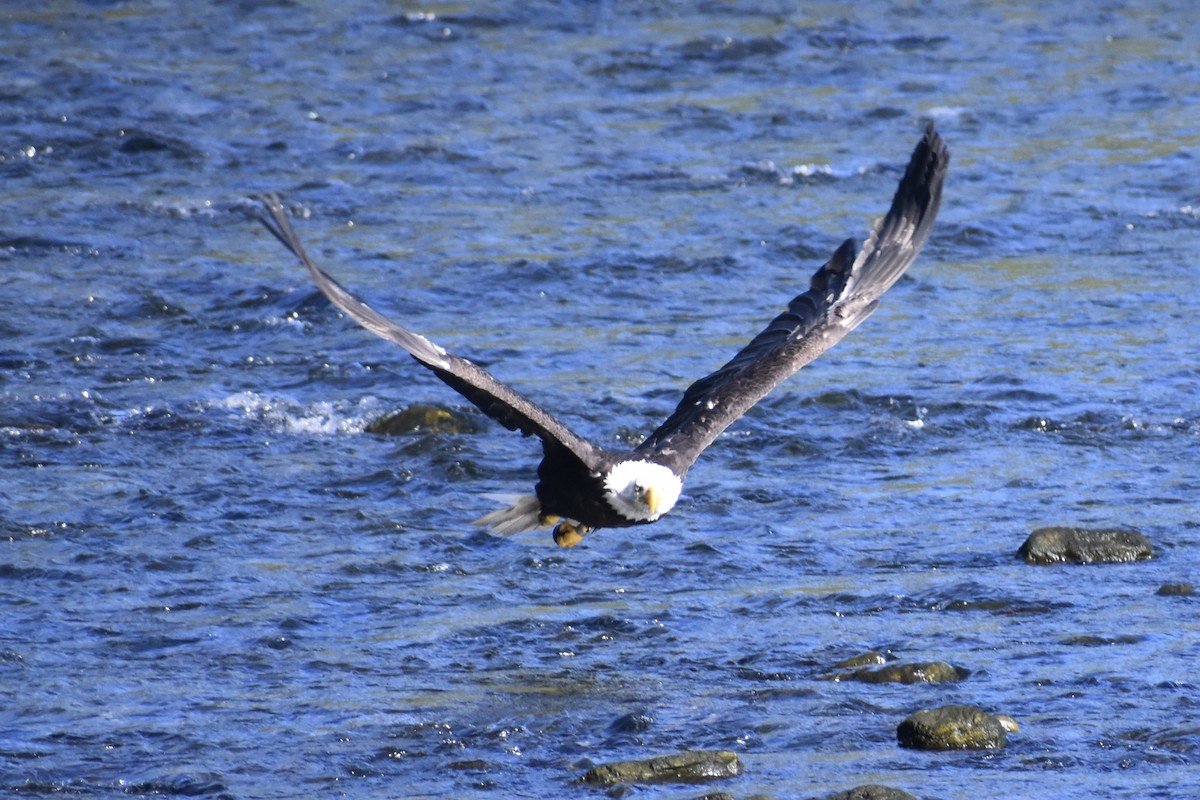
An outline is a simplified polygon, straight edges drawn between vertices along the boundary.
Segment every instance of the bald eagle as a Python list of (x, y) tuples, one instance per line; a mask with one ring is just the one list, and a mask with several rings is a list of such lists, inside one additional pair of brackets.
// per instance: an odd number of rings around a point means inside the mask
[(688, 387), (674, 412), (638, 446), (626, 451), (601, 447), (572, 432), (564, 423), (475, 364), (388, 319), (349, 292), (311, 261), (293, 229), (277, 194), (258, 196), (266, 211), (261, 222), (306, 268), (322, 293), (339, 309), (370, 332), (395, 343), (486, 414), (509, 429), (539, 437), (544, 451), (534, 495), (519, 496), (513, 503), (474, 522), (506, 536), (552, 523), (557, 544), (571, 547), (592, 529), (650, 524), (669, 512), (678, 501), (688, 469), (717, 436), (775, 387), (840, 340), (873, 312), (881, 295), (899, 279), (925, 244), (938, 211), (950, 154), (930, 122), (915, 149), (887, 214), (875, 224), (859, 253), (852, 238), (845, 240), (811, 279), (810, 289), (792, 299), (788, 306), (726, 364)]

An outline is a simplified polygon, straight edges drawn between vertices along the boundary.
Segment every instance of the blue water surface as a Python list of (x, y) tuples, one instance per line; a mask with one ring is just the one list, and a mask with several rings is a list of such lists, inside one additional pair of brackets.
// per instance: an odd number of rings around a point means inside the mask
[[(1196, 598), (1156, 592), (1200, 577), (1200, 367), (1199, 17), (1188, 2), (552, 3), (60, 2), (0, 11), (0, 790), (23, 797), (599, 797), (576, 780), (591, 764), (709, 747), (737, 751), (745, 774), (717, 785), (638, 787), (638, 798), (821, 797), (868, 782), (896, 786), (924, 798), (1178, 798), (1200, 788), (1200, 625)], [(574, 550), (558, 550), (545, 532), (500, 539), (470, 526), (497, 494), (530, 491), (540, 448), (485, 419), (409, 357), (335, 313), (254, 217), (253, 192), (281, 191), (314, 258), (388, 314), (482, 364), (603, 445), (637, 441), (668, 415), (686, 384), (722, 363), (798, 292), (845, 236), (863, 237), (884, 210), (925, 120), (934, 120), (954, 153), (941, 216), (925, 252), (865, 325), (729, 429), (695, 466), (677, 510), (653, 527), (597, 532)], [(1021, 728), (1002, 750), (927, 754), (898, 747), (895, 726), (916, 709), (963, 702), (1015, 717)], [(1154, 560), (1121, 565), (1032, 567), (1014, 555), (1032, 529), (1049, 524), (1137, 528), (1154, 543)], [(870, 649), (903, 661), (947, 661), (970, 673), (960, 684), (899, 686), (823, 680), (834, 663)], [(387, 437), (363, 431), (371, 420), (421, 402), (445, 408), (477, 425)]]

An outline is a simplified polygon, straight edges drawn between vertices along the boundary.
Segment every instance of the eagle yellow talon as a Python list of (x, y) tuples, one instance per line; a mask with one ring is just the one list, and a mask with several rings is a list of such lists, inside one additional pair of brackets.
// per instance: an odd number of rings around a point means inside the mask
[(582, 524), (575, 523), (565, 520), (561, 520), (555, 527), (553, 531), (553, 538), (557, 545), (563, 548), (573, 547), (581, 542), (590, 529)]

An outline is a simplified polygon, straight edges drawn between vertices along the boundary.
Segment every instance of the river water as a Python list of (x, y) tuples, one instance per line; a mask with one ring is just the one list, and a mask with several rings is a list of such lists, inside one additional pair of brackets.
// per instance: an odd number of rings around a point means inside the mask
[[(799, 799), (881, 782), (926, 798), (1185, 797), (1200, 787), (1200, 626), (1196, 598), (1155, 592), (1198, 577), (1200, 200), (1200, 17), (1187, 2), (701, 3), (131, 3), (96, 0), (0, 10), (0, 333), (0, 787), (23, 796), (362, 797), (595, 797), (574, 781), (589, 764), (708, 747), (737, 751), (746, 774), (716, 787), (642, 787), (637, 797), (692, 798), (711, 790)], [(337, 277), (398, 319), (489, 368), (602, 444), (635, 440), (662, 421), (687, 383), (721, 363), (796, 293), (844, 236), (862, 237), (889, 199), (925, 119), (935, 119), (954, 155), (941, 217), (926, 250), (868, 323), (737, 423), (695, 466), (677, 510), (653, 527), (597, 532), (578, 548), (559, 551), (545, 532), (498, 539), (468, 524), (495, 504), (485, 493), (529, 491), (539, 447), (488, 422), (403, 354), (334, 313), (290, 258), (250, 216), (252, 192), (280, 190), (313, 254)], [(962, 702), (1013, 716), (1022, 726), (1002, 751), (926, 754), (897, 747), (895, 726), (913, 710)], [(1156, 559), (1129, 565), (1031, 567), (1014, 554), (1036, 526), (1136, 527), (1154, 542)], [(873, 648), (901, 661), (945, 660), (971, 673), (954, 685), (873, 685), (820, 679), (835, 662)], [(382, 436), (363, 432), (373, 418), (424, 402), (477, 422), (458, 431)]]

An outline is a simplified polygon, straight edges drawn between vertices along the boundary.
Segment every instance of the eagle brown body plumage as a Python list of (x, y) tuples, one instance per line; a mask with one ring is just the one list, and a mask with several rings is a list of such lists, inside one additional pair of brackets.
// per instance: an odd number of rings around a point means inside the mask
[(786, 309), (723, 366), (688, 387), (674, 412), (635, 449), (618, 451), (600, 447), (573, 433), (565, 424), (470, 361), (450, 353), (425, 338), (387, 319), (342, 287), (308, 257), (275, 194), (260, 197), (267, 213), (262, 222), (305, 266), (320, 290), (339, 308), (366, 329), (397, 344), (482, 411), (506, 427), (541, 439), (544, 449), (534, 496), (521, 498), (512, 507), (484, 516), (479, 522), (508, 534), (561, 517), (555, 536), (561, 544), (572, 544), (588, 529), (631, 526), (655, 521), (674, 506), (689, 468), (718, 435), (781, 382), (838, 342), (872, 313), (882, 295), (900, 278), (926, 242), (938, 211), (950, 154), (930, 123), (914, 151), (887, 214), (876, 223), (860, 252), (848, 238), (812, 277), (809, 289), (791, 300)]

